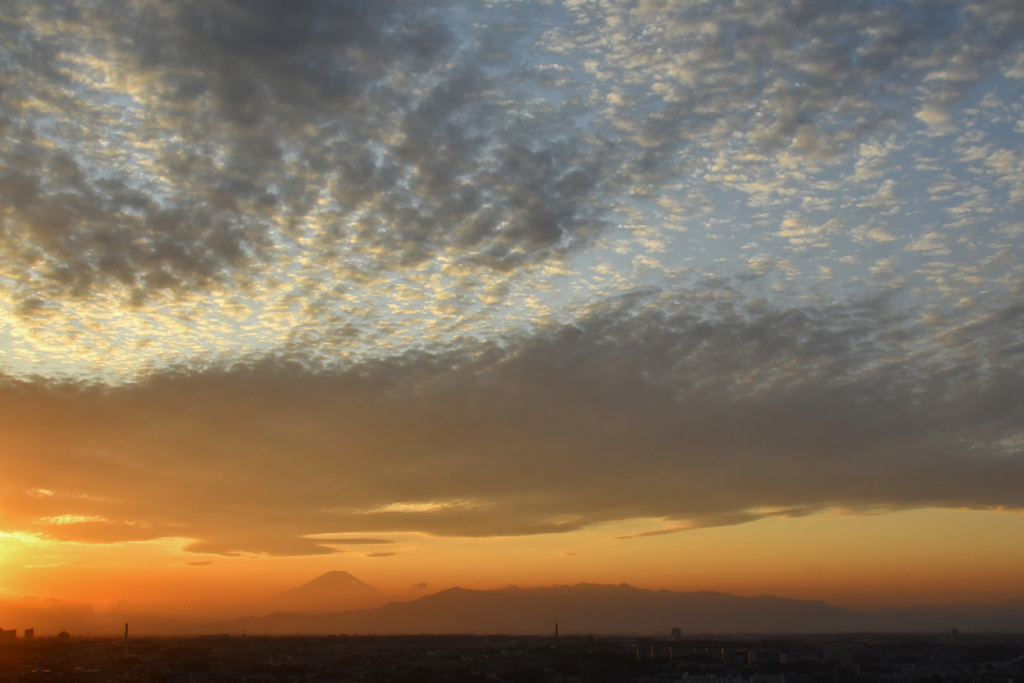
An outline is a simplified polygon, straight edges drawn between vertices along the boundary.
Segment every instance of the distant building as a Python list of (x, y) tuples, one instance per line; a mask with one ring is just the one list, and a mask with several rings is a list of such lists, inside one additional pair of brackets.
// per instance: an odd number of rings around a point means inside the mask
[(24, 640), (30, 640), (34, 639), (34, 628), (26, 628), (24, 631)]
[(623, 661), (606, 653), (602, 654), (592, 652), (585, 655), (582, 662), (581, 683), (628, 683), (630, 679), (629, 671)]
[(671, 639), (673, 642), (677, 642), (681, 640), (682, 632), (680, 627), (675, 627), (671, 629)]
[(17, 630), (15, 629), (8, 630), (0, 629), (0, 644), (4, 644), (11, 643), (15, 642), (16, 638)]
[(747, 652), (747, 663), (778, 661), (781, 663), (787, 663), (787, 655), (773, 651), (762, 650), (758, 651), (752, 649)]
[(57, 642), (65, 642), (65, 643), (70, 641), (70, 634), (66, 631), (62, 631), (56, 636)]
[(749, 680), (753, 683), (786, 683), (786, 678), (784, 673), (769, 674), (761, 673), (757, 673)]

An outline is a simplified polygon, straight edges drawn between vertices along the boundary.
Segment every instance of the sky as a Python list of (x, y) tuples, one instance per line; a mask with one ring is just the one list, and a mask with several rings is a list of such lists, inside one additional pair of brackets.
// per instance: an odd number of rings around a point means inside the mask
[(444, 588), (591, 582), (821, 599), (849, 607), (1024, 598), (1024, 35), (1024, 5), (1017, 0), (764, 1), (670, 0), (245, 0), (8, 0), (0, 23), (0, 597), (34, 596), (90, 604), (255, 600), (336, 568), (404, 599)]

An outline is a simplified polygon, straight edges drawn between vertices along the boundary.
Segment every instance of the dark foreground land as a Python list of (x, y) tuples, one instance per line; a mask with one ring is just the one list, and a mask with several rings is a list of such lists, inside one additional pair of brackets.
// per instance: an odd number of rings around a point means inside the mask
[(680, 640), (646, 637), (373, 636), (278, 637), (218, 637), (135, 639), (126, 646), (121, 640), (89, 638), (16, 640), (0, 644), (0, 682), (55, 681), (90, 683), (113, 681), (151, 681), (159, 683), (320, 683), (358, 681), (389, 682), (509, 682), (606, 683), (685, 680), (691, 683), (833, 681), (1024, 681), (1024, 635), (961, 635), (956, 636), (870, 635), (774, 637), (684, 637)]

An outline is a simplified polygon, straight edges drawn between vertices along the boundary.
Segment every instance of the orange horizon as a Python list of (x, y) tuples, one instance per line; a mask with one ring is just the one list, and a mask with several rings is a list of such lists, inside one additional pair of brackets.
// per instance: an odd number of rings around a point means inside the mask
[(105, 608), (118, 603), (154, 607), (179, 615), (252, 602), (294, 588), (332, 570), (344, 570), (395, 600), (408, 600), (456, 586), (469, 589), (624, 583), (649, 590), (714, 591), (749, 597), (761, 595), (820, 601), (851, 609), (978, 602), (997, 603), (1024, 598), (1024, 550), (1004, 541), (1024, 532), (1024, 515), (1015, 513), (943, 510), (914, 510), (867, 516), (829, 515), (765, 519), (745, 524), (621, 540), (624, 532), (651, 525), (654, 520), (594, 526), (574, 533), (480, 539), (430, 537), (420, 534), (394, 534), (385, 557), (369, 549), (313, 557), (201, 556), (183, 551), (181, 541), (86, 544), (37, 540), (35, 548), (15, 548), (10, 536), (4, 537), (0, 585), (9, 598), (31, 595)]
[(1024, 600), (1024, 43), (1024, 2), (944, 2), (825, 3), (632, 0), (526, 0), (511, 2), (8, 1), (4, 3), (0, 138), (0, 599), (68, 606), (68, 614), (158, 608), (185, 618), (273, 596), (338, 568), (402, 601), (445, 589), (626, 583), (644, 589), (781, 596), (854, 609)]

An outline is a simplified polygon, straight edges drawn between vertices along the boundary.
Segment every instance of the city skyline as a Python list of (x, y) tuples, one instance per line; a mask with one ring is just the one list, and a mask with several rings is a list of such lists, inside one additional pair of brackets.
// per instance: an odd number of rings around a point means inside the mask
[(0, 539), (0, 599), (40, 598), (95, 605), (159, 603), (185, 613), (201, 603), (255, 601), (331, 570), (347, 570), (398, 600), (445, 589), (592, 583), (822, 600), (848, 608), (1024, 599), (1024, 374), (1024, 7), (1014, 0), (850, 2), (586, 0), (272, 2), (123, 0), (14, 2), (0, 21)]

